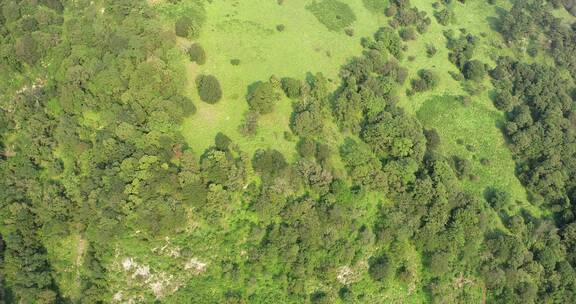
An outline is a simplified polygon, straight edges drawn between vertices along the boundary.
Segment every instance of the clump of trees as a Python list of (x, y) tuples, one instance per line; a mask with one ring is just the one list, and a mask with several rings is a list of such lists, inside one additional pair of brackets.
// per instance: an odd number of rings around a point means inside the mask
[(201, 100), (210, 104), (214, 104), (221, 100), (222, 96), (222, 90), (219, 82), (215, 76), (211, 75), (199, 75), (196, 79), (196, 84), (199, 96), (200, 96)]
[(411, 5), (409, 0), (394, 0), (390, 2), (390, 6), (386, 10), (386, 15), (390, 17), (395, 17), (389, 23), (393, 28), (404, 27), (415, 27), (418, 32), (422, 34), (426, 32), (428, 27), (431, 23), (431, 19), (427, 15), (426, 11), (420, 11), (415, 7), (410, 7)]

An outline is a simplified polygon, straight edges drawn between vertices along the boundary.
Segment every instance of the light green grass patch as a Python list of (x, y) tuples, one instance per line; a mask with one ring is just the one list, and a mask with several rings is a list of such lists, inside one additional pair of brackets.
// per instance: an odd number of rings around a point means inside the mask
[(384, 14), (385, 9), (389, 6), (389, 1), (387, 0), (363, 0), (363, 3), (365, 7), (369, 10), (374, 13), (377, 13)]
[(305, 7), (327, 28), (332, 31), (340, 31), (349, 26), (357, 19), (354, 13), (347, 4), (341, 2), (336, 0), (321, 0), (323, 1), (313, 3)]
[[(84, 249), (84, 244), (79, 234), (72, 234), (66, 237), (50, 238), (43, 243), (47, 249), (50, 266), (56, 275), (55, 280), (63, 296), (75, 300), (79, 300), (81, 296), (80, 291), (81, 284), (80, 275), (82, 265)], [(79, 244), (82, 244), (81, 248), (79, 248)]]

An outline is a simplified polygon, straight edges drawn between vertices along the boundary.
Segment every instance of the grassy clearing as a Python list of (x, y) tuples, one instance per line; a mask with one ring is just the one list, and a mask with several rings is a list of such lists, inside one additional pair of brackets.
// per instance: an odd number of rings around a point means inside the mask
[[(246, 100), (247, 87), (257, 81), (267, 81), (273, 74), (279, 77), (292, 77), (304, 80), (308, 73), (322, 72), (328, 78), (336, 82), (338, 72), (342, 64), (346, 63), (347, 59), (361, 53), (360, 38), (374, 33), (382, 23), (383, 17), (374, 15), (364, 7), (362, 0), (346, 1), (357, 19), (350, 27), (354, 29), (355, 34), (352, 38), (341, 32), (328, 31), (306, 7), (315, 2), (307, 0), (290, 0), (278, 5), (276, 1), (256, 0), (248, 2), (217, 0), (205, 4), (207, 21), (198, 40), (206, 50), (207, 62), (201, 66), (191, 63), (186, 64), (189, 91), (198, 109), (198, 113), (190, 117), (182, 126), (183, 135), (193, 147), (199, 153), (212, 144), (215, 135), (219, 132), (223, 132), (239, 144), (244, 151), (251, 153), (260, 148), (273, 147), (281, 151), (289, 158), (294, 152), (295, 143), (283, 140), (283, 133), (289, 130), (288, 122), (292, 109), (289, 99), (280, 100), (273, 114), (264, 115), (260, 118), (258, 134), (253, 138), (245, 138), (238, 132), (238, 128), (248, 107)], [(215, 75), (220, 81), (223, 92), (223, 98), (218, 104), (210, 105), (200, 102), (194, 84), (195, 77), (200, 73)], [(230, 63), (231, 59), (240, 59), (240, 64), (235, 66)], [(278, 32), (275, 27), (280, 24), (285, 26), (284, 31)]]
[(79, 300), (81, 296), (80, 291), (80, 275), (82, 264), (77, 262), (82, 262), (82, 258), (84, 250), (79, 250), (81, 246), (83, 248), (85, 243), (79, 234), (72, 234), (63, 238), (51, 238), (43, 243), (47, 250), (50, 263), (50, 267), (52, 267), (57, 275), (55, 279), (63, 295), (73, 300)]
[[(540, 215), (540, 210), (528, 203), (526, 191), (514, 174), (515, 166), (511, 153), (506, 146), (505, 139), (498, 126), (504, 119), (503, 114), (492, 107), (487, 100), (477, 101), (468, 106), (464, 106), (458, 98), (453, 96), (437, 96), (425, 102), (416, 115), (426, 128), (436, 128), (441, 138), (440, 153), (447, 156), (458, 156), (470, 160), (472, 164), (472, 173), (479, 178), (474, 181), (466, 179), (462, 182), (464, 188), (482, 197), (486, 188), (495, 186), (510, 192), (514, 200), (518, 202), (520, 207), (526, 208), (535, 214)], [(489, 159), (489, 165), (483, 165), (479, 162), (483, 159)]]

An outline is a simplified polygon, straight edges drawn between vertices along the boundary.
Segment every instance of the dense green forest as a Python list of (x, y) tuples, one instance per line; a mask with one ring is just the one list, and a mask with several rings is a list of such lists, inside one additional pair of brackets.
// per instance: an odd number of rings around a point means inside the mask
[(576, 0), (0, 0), (0, 303), (576, 303)]

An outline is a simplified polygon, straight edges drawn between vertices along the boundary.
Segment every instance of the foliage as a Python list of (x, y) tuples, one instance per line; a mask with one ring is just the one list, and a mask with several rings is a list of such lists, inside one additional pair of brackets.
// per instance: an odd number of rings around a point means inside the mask
[(255, 84), (253, 89), (248, 93), (247, 100), (249, 105), (251, 109), (261, 115), (270, 113), (273, 111), (275, 103), (279, 100), (279, 97), (275, 91), (273, 85), (268, 82), (259, 82)]
[(470, 60), (465, 63), (463, 69), (463, 73), (466, 79), (477, 81), (480, 81), (485, 77), (486, 73), (486, 69), (484, 63), (478, 60)]
[(196, 84), (199, 96), (200, 96), (201, 100), (208, 103), (213, 104), (219, 101), (222, 97), (222, 91), (218, 80), (215, 76), (211, 75), (199, 75), (196, 79)]
[(411, 83), (413, 92), (421, 92), (431, 90), (437, 87), (440, 80), (437, 74), (430, 70), (423, 69), (418, 72), (419, 79), (413, 79)]
[(204, 48), (198, 43), (193, 43), (188, 50), (188, 54), (192, 62), (196, 62), (199, 66), (205, 64), (206, 60), (206, 54)]

